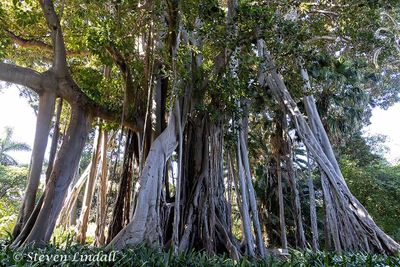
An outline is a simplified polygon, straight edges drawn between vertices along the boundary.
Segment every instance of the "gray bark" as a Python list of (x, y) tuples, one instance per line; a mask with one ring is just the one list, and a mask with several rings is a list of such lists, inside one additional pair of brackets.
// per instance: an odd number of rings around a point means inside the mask
[(318, 113), (313, 96), (306, 96), (303, 100), (305, 107), (307, 113), (309, 118), (310, 127), (319, 141), (322, 148), (335, 170), (344, 183), (344, 180), (340, 170), (339, 165), (334, 154), (333, 149), (330, 142), (321, 120)]
[(92, 160), (91, 168), (89, 174), (89, 178), (86, 184), (86, 186), (82, 206), (81, 212), (78, 225), (78, 229), (79, 233), (77, 237), (78, 242), (84, 244), (86, 240), (86, 235), (91, 207), (96, 182), (98, 165), (98, 161), (100, 149), (101, 144), (102, 134), (100, 134), (101, 129), (96, 128), (96, 132), (93, 145)]
[(241, 196), (241, 206), (242, 220), (244, 236), (248, 254), (252, 257), (256, 256), (255, 255), (254, 238), (251, 229), (251, 223), (249, 211), (248, 198), (248, 192), (246, 184), (246, 179), (242, 161), (242, 157), (241, 153), (240, 146), (241, 141), (240, 134), (238, 134), (237, 139), (237, 155), (238, 173), (238, 177)]
[(307, 183), (309, 191), (310, 211), (310, 219), (312, 238), (312, 249), (316, 251), (319, 250), (318, 239), (317, 215), (316, 210), (316, 206), (315, 193), (314, 184), (311, 172), (311, 168), (310, 159), (308, 151), (307, 152), (307, 167), (308, 171), (307, 176)]
[(70, 123), (65, 139), (60, 149), (51, 175), (49, 181), (46, 186), (44, 202), (33, 227), (24, 243), (26, 244), (33, 243), (38, 243), (40, 244), (48, 242), (54, 229), (56, 221), (60, 211), (69, 185), (73, 177), (78, 164), (79, 160), (87, 135), (91, 119), (90, 118), (85, 111), (79, 108), (72, 106), (72, 111)]
[(297, 244), (301, 250), (306, 248), (306, 240), (305, 238), (303, 225), (302, 218), (301, 206), (299, 192), (297, 185), (293, 164), (292, 157), (291, 155), (287, 155), (285, 160), (286, 162), (286, 166), (288, 173), (288, 177), (289, 183), (292, 193), (292, 203), (294, 215), (294, 219), (296, 228), (296, 236)]
[(137, 245), (141, 243), (146, 243), (150, 245), (159, 245), (159, 233), (157, 233), (157, 223), (158, 221), (156, 208), (157, 196), (159, 181), (162, 177), (167, 159), (171, 156), (177, 145), (177, 141), (175, 119), (175, 117), (172, 113), (167, 127), (160, 136), (155, 139), (152, 145), (144, 167), (142, 173), (139, 178), (139, 190), (136, 203), (135, 211), (128, 225), (118, 233), (116, 237), (112, 240), (106, 248), (120, 249), (128, 245)]
[(63, 104), (63, 99), (60, 98), (58, 102), (56, 110), (54, 126), (52, 140), (51, 147), (49, 155), (48, 167), (46, 171), (46, 182), (47, 182), (51, 174), (52, 169), (53, 167), (56, 154), (58, 147), (59, 138), (60, 134), (60, 121)]
[(108, 134), (107, 130), (102, 131), (103, 138), (102, 136), (101, 165), (101, 172), (99, 181), (98, 185), (97, 212), (96, 223), (96, 227), (95, 244), (99, 246), (103, 246), (105, 242), (105, 231), (107, 215), (107, 195), (108, 187), (107, 183), (108, 169), (107, 153), (108, 145)]
[(285, 160), (288, 179), (289, 183), (292, 193), (292, 206), (294, 215), (294, 219), (296, 230), (296, 238), (297, 246), (301, 249), (306, 249), (306, 240), (305, 238), (302, 217), (300, 198), (295, 175), (295, 170), (293, 164), (293, 159), (292, 142), (288, 130), (287, 115), (286, 117), (286, 113), (282, 118), (283, 139), (287, 145), (288, 150), (285, 156)]
[(253, 217), (253, 223), (256, 235), (257, 247), (261, 257), (265, 256), (266, 252), (261, 229), (257, 206), (256, 197), (254, 190), (251, 176), (249, 160), (248, 155), (248, 151), (244, 135), (246, 134), (242, 131), (239, 132), (240, 140), (240, 149), (242, 154), (242, 158), (246, 176), (246, 183), (248, 188), (249, 198), (250, 205)]
[(58, 224), (62, 225), (66, 227), (67, 226), (70, 215), (75, 211), (72, 210), (76, 209), (77, 204), (77, 200), (80, 192), (88, 178), (91, 167), (91, 163), (89, 163), (89, 164), (82, 174), (80, 176), (75, 183), (72, 188), (68, 193), (66, 197), (61, 211), (58, 220)]
[(44, 90), (44, 88), (52, 88), (48, 82), (46, 84), (45, 74), (42, 74), (31, 69), (25, 68), (10, 64), (6, 63), (0, 62), (0, 80), (11, 83), (20, 85), (31, 88), (33, 90), (38, 93), (42, 93)]
[(342, 247), (340, 242), (338, 222), (338, 218), (336, 209), (332, 197), (329, 186), (329, 182), (327, 177), (325, 173), (321, 170), (321, 182), (324, 196), (325, 206), (325, 213), (327, 225), (326, 226), (327, 231), (327, 235), (329, 235), (328, 239), (332, 238), (335, 251), (340, 252), (342, 251)]
[(352, 228), (356, 231), (351, 238), (354, 238), (353, 247), (363, 250), (366, 250), (365, 242), (357, 242), (357, 240), (365, 240), (365, 237), (369, 242), (369, 248), (381, 253), (396, 254), (400, 249), (400, 245), (387, 235), (377, 226), (361, 203), (352, 195), (342, 177), (342, 175), (337, 173), (334, 166), (318, 141), (292, 98), (274, 64), (271, 57), (265, 48), (265, 44), (262, 40), (258, 40), (259, 55), (264, 61), (260, 69), (259, 81), (262, 86), (270, 88), (276, 99), (281, 103), (283, 103), (291, 115), (301, 139), (325, 173), (327, 175), (332, 191), (337, 197), (338, 203), (343, 207), (343, 219), (351, 220)]
[(181, 119), (182, 115), (180, 111), (179, 104), (177, 100), (175, 104), (175, 109), (178, 128), (178, 144), (179, 148), (178, 157), (178, 172), (176, 184), (176, 188), (175, 201), (174, 210), (173, 233), (173, 238), (172, 236), (174, 247), (174, 253), (177, 254), (179, 246), (179, 234), (180, 218), (181, 210), (180, 212), (181, 188), (183, 172), (183, 134), (182, 123)]
[(13, 233), (14, 237), (17, 237), (26, 222), (29, 218), (35, 206), (36, 195), (39, 184), (42, 171), (43, 162), (50, 130), (52, 116), (54, 111), (55, 99), (55, 94), (51, 92), (45, 92), (39, 96), (39, 107), (36, 126), (35, 138), (32, 153), (30, 171), (28, 182), (19, 216), (18, 222), (15, 227)]

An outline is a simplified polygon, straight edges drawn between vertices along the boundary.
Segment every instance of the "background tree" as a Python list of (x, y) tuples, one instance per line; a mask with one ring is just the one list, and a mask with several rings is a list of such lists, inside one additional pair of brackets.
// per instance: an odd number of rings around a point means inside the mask
[(12, 128), (6, 127), (4, 130), (3, 135), (0, 139), (0, 164), (7, 166), (14, 165), (18, 165), (17, 161), (12, 157), (9, 153), (21, 151), (29, 151), (32, 149), (27, 144), (19, 142), (13, 140), (13, 130)]

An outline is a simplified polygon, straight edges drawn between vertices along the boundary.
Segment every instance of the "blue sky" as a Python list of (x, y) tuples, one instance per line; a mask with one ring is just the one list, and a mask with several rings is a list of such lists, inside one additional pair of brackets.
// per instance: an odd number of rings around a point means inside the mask
[[(33, 145), (34, 132), (36, 121), (36, 117), (32, 109), (25, 98), (19, 96), (19, 90), (13, 86), (5, 88), (4, 83), (0, 83), (0, 97), (0, 135), (2, 135), (4, 127), (7, 126), (14, 128), (14, 140), (26, 143), (32, 147)], [(380, 134), (387, 135), (387, 140), (386, 144), (389, 148), (389, 150), (385, 156), (389, 161), (393, 163), (400, 160), (400, 102), (386, 110), (377, 108), (372, 111), (371, 125), (365, 127), (364, 131), (366, 135)], [(23, 152), (12, 153), (19, 163), (24, 164), (28, 164), (30, 160), (30, 153)]]

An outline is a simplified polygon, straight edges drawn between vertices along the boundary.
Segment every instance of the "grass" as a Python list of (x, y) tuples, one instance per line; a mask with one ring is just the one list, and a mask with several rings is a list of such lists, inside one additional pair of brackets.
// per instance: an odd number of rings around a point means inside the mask
[(347, 253), (340, 255), (328, 252), (315, 252), (307, 251), (303, 252), (295, 251), (291, 251), (289, 256), (285, 259), (274, 257), (269, 257), (263, 260), (251, 260), (247, 258), (243, 258), (237, 261), (230, 259), (226, 256), (212, 256), (202, 252), (190, 251), (174, 256), (171, 251), (164, 252), (152, 249), (144, 246), (125, 249), (121, 251), (107, 252), (100, 248), (67, 243), (63, 246), (49, 245), (43, 248), (28, 247), (20, 249), (13, 249), (9, 246), (7, 240), (0, 241), (0, 266), (108, 266), (207, 266), (342, 266), (346, 267), (357, 266), (400, 266), (400, 257), (389, 257), (381, 255), (377, 255), (360, 253)]

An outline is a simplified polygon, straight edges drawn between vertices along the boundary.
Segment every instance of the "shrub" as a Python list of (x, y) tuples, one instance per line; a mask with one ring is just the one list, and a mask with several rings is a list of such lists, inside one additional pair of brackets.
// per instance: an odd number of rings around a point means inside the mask
[[(24, 266), (28, 265), (41, 266), (134, 266), (219, 266), (308, 266), (344, 266), (348, 267), (357, 266), (400, 266), (400, 257), (389, 257), (381, 255), (377, 255), (360, 253), (347, 253), (340, 255), (331, 252), (291, 251), (289, 256), (285, 258), (269, 257), (263, 260), (253, 260), (245, 258), (236, 261), (229, 258), (225, 255), (217, 256), (208, 254), (204, 252), (197, 252), (193, 251), (183, 252), (175, 256), (173, 255), (172, 251), (165, 251), (157, 250), (142, 246), (125, 249), (115, 253), (114, 261), (109, 262), (91, 261), (90, 258), (83, 258), (87, 255), (111, 255), (101, 248), (72, 244), (68, 241), (64, 246), (60, 247), (51, 244), (43, 248), (33, 247), (29, 247), (18, 249), (13, 249), (8, 246), (7, 241), (0, 241), (0, 266)], [(65, 256), (65, 260), (61, 261), (55, 260), (55, 255)], [(42, 255), (42, 260), (38, 260), (40, 255)]]

